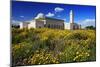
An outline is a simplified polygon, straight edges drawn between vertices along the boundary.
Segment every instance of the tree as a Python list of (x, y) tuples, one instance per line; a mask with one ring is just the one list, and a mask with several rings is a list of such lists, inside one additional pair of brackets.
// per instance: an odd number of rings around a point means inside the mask
[(93, 26), (87, 26), (84, 28), (89, 29), (95, 30), (95, 27)]

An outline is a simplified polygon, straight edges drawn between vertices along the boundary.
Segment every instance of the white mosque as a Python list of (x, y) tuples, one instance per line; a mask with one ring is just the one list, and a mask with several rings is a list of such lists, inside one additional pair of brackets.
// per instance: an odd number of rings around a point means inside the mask
[(66, 23), (64, 20), (52, 18), (46, 17), (42, 14), (40, 15), (42, 16), (37, 16), (36, 18), (31, 21), (25, 22), (21, 22), (20, 25), (20, 29), (26, 28), (30, 29), (31, 28), (46, 28), (59, 29), (63, 29), (61, 30), (66, 29), (73, 30), (77, 29), (81, 29), (81, 25), (76, 23), (74, 23), (74, 14), (72, 10), (70, 10), (70, 19), (69, 23)]

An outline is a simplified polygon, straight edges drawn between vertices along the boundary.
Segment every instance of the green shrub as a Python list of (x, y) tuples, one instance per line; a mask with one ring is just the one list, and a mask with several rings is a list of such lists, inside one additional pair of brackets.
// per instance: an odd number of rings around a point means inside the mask
[(43, 64), (60, 63), (72, 62), (89, 61), (95, 61), (96, 59), (96, 37), (95, 30), (72, 30), (74, 31), (66, 30), (50, 29), (46, 28), (36, 29), (14, 29), (16, 28), (12, 29), (12, 59), (13, 65), (18, 65), (35, 64)]

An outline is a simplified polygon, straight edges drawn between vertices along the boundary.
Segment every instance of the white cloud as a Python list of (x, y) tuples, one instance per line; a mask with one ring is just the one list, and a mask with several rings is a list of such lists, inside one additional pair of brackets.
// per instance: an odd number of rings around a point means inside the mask
[(53, 17), (54, 15), (54, 14), (50, 12), (45, 16), (49, 17)]
[(13, 23), (18, 23), (20, 21), (14, 20), (10, 21)]
[(24, 18), (24, 16), (19, 16), (22, 18)]
[(60, 7), (56, 7), (54, 10), (56, 11), (54, 12), (60, 12), (64, 10), (64, 9)]
[(11, 20), (11, 24), (15, 25), (19, 25), (20, 21), (15, 20)]
[(36, 19), (45, 17), (44, 16), (44, 14), (42, 13), (38, 13), (36, 17), (34, 18)]
[(87, 26), (94, 26), (95, 28), (95, 19), (86, 19), (81, 22), (79, 23), (81, 24), (83, 28)]
[(65, 17), (63, 20), (66, 21)]

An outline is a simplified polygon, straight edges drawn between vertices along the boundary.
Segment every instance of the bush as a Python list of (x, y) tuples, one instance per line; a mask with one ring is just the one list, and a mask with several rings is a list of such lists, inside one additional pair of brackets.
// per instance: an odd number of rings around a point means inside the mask
[(90, 61), (95, 61), (96, 59), (96, 41), (95, 30), (72, 30), (74, 31), (66, 30), (50, 29), (46, 28), (42, 28), (40, 29), (12, 29), (12, 59), (13, 65), (25, 65), (29, 64), (27, 65), (34, 64), (45, 64), (60, 63), (73, 62)]
[(31, 56), (28, 62), (30, 64), (46, 64), (59, 63), (58, 58), (52, 54), (54, 53), (52, 52), (47, 52), (46, 50), (42, 49), (41, 50), (37, 50), (32, 56), (32, 58)]

